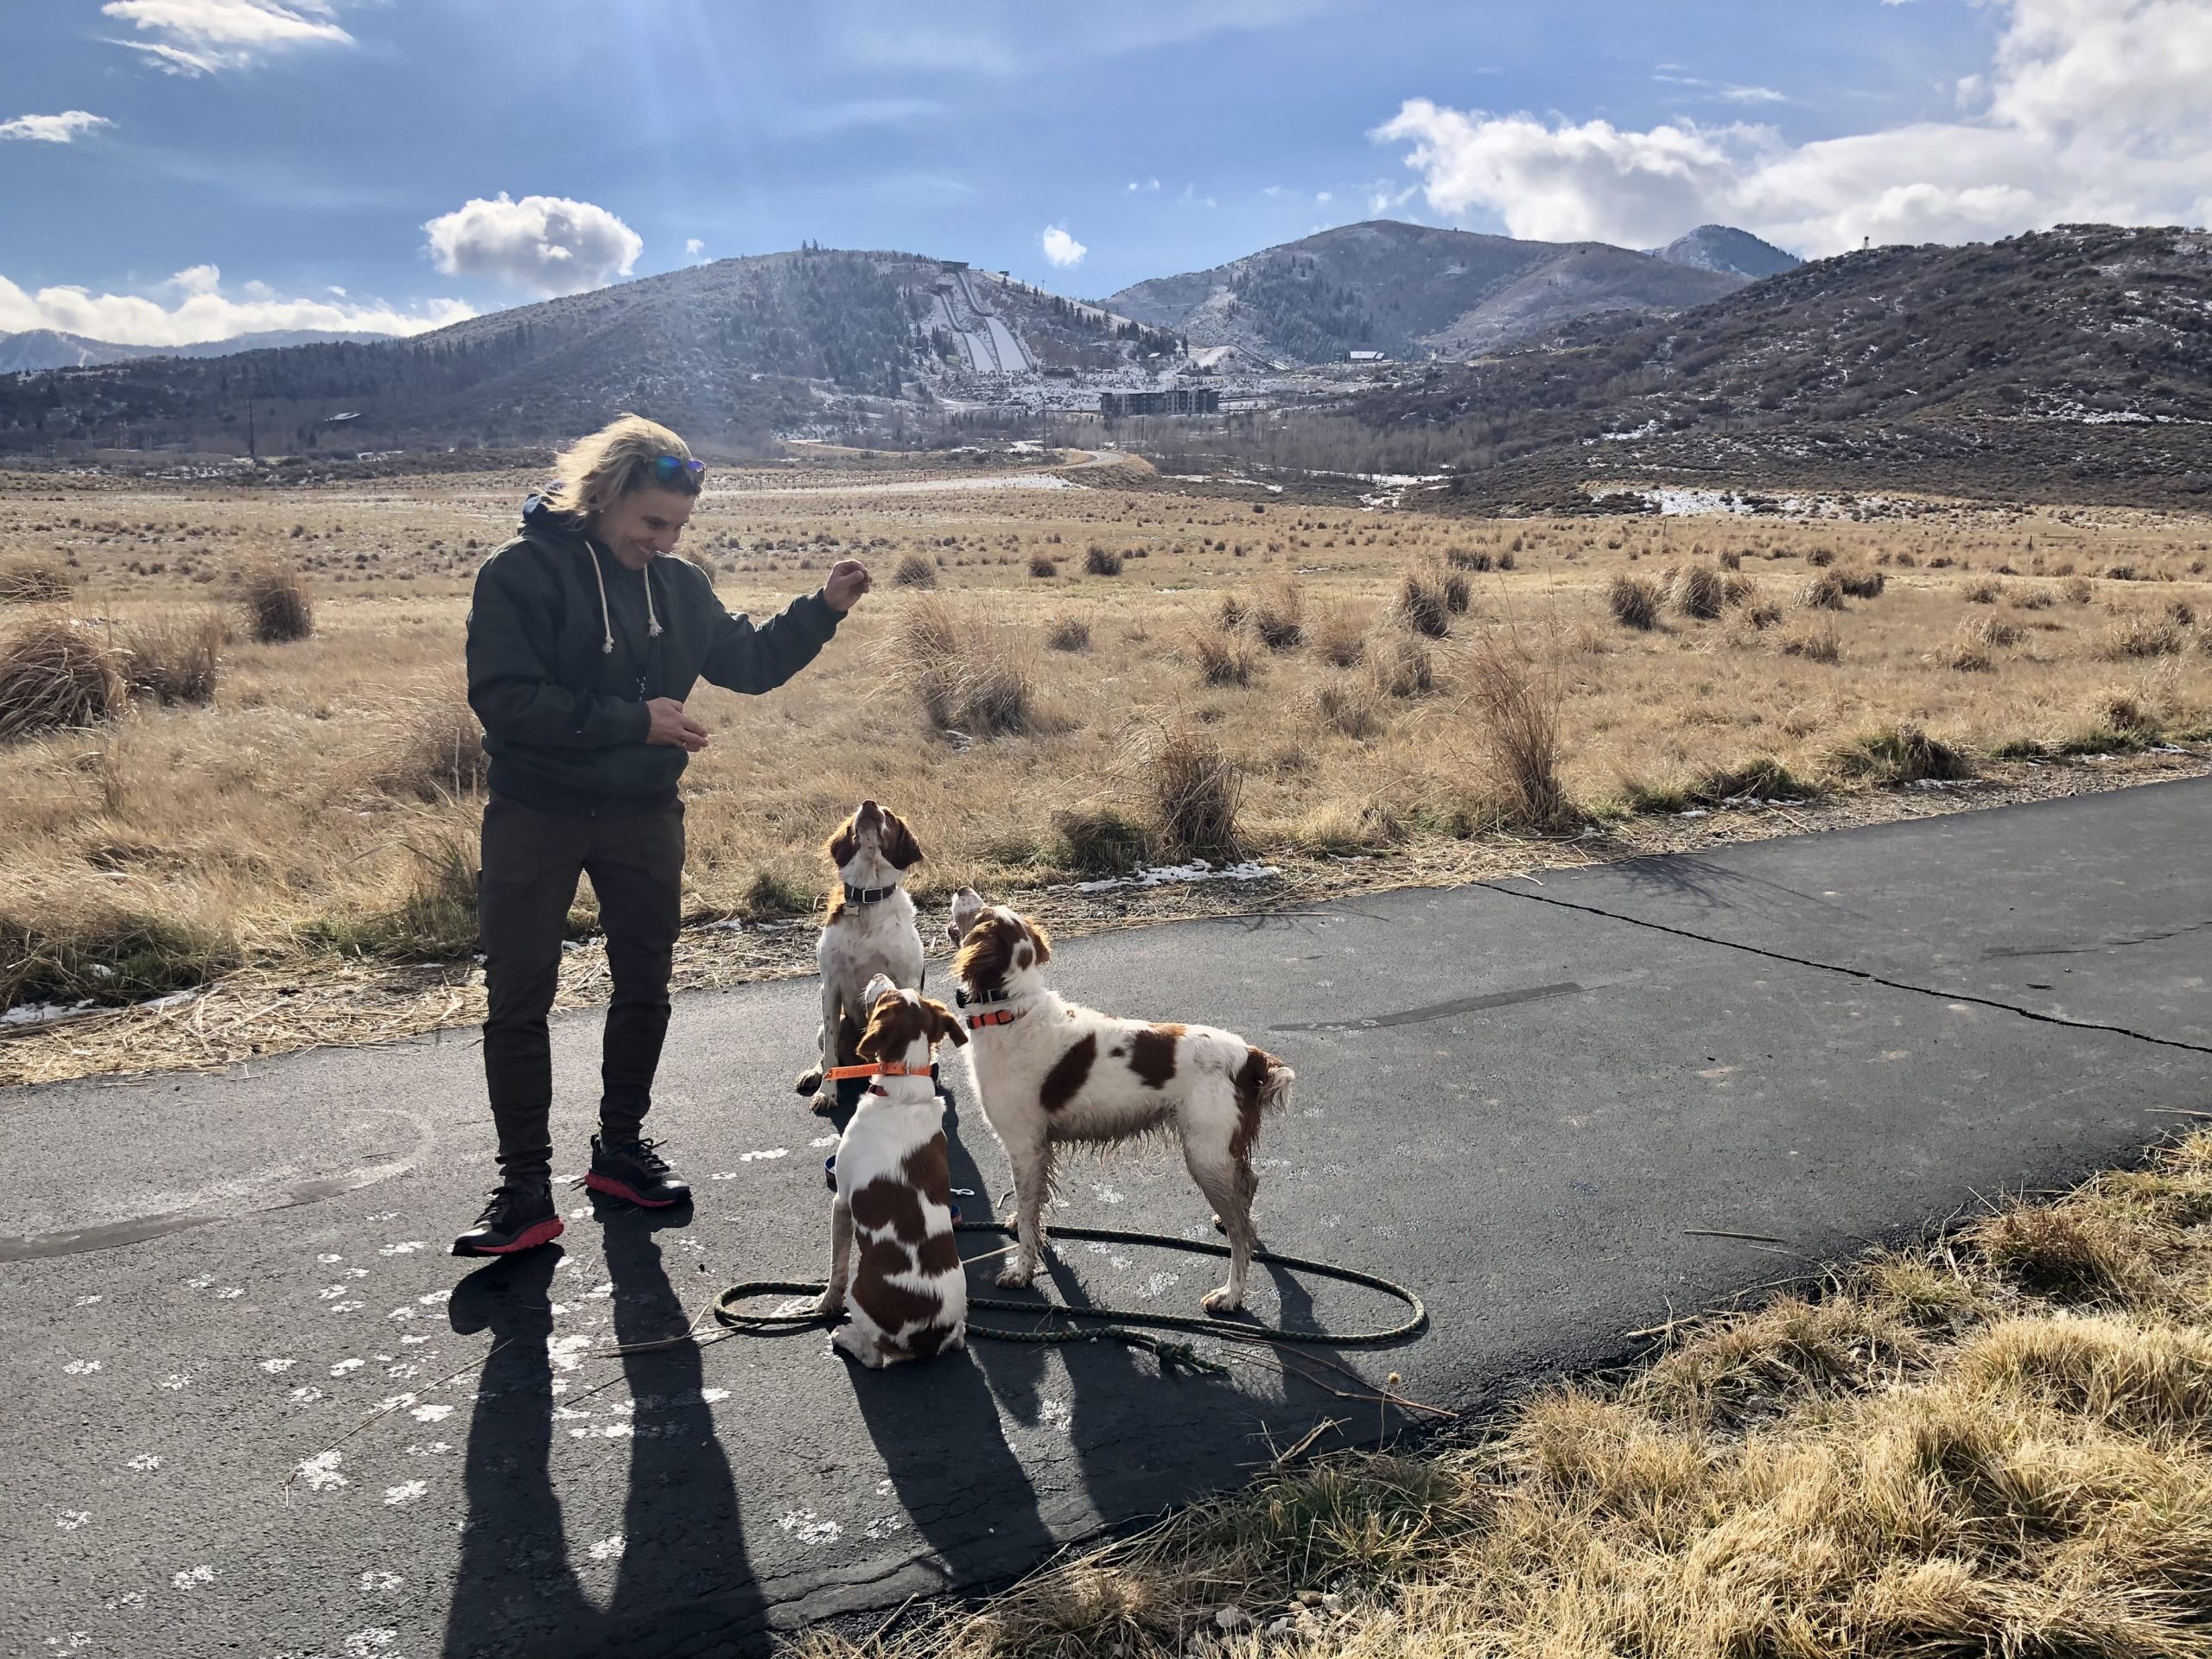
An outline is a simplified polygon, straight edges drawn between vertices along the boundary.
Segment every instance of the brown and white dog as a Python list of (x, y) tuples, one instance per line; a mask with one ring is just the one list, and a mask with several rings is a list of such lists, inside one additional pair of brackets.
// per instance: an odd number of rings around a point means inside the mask
[(1242, 1306), (1256, 1236), (1250, 1211), (1257, 1184), (1251, 1157), (1263, 1112), (1287, 1105), (1295, 1075), (1281, 1060), (1229, 1032), (1210, 1027), (1124, 1020), (1067, 1003), (1044, 984), (1040, 970), (1051, 956), (1048, 935), (1029, 920), (964, 888), (954, 898), (950, 930), (957, 947), (954, 967), (972, 1037), (968, 1057), (982, 1109), (1012, 1164), (1017, 1198), (1018, 1250), (997, 1280), (1001, 1286), (1027, 1285), (1037, 1272), (1046, 1240), (1041, 1212), (1052, 1189), (1054, 1148), (1063, 1142), (1116, 1142), (1159, 1130), (1179, 1140), (1189, 1173), (1216, 1211), (1232, 1247), (1229, 1281), (1202, 1299), (1208, 1312), (1226, 1314)]
[(857, 1046), (862, 1061), (889, 1065), (903, 1074), (880, 1076), (863, 1096), (840, 1141), (834, 1167), (833, 1258), (829, 1283), (816, 1311), (850, 1316), (834, 1333), (834, 1344), (871, 1369), (965, 1346), (966, 1275), (955, 1241), (946, 1136), (930, 1069), (934, 1046), (944, 1038), (963, 1046), (969, 1038), (950, 1010), (879, 975), (867, 988), (872, 1013)]
[(852, 1061), (870, 1006), (864, 994), (872, 979), (884, 974), (899, 988), (919, 988), (924, 980), (924, 955), (913, 901), (902, 885), (908, 871), (923, 861), (923, 850), (902, 819), (873, 800), (864, 800), (825, 846), (842, 884), (832, 892), (817, 952), (822, 992), (822, 1022), (817, 1033), (818, 1064), (796, 1079), (796, 1093), (817, 1096), (813, 1110), (826, 1116), (838, 1104), (836, 1090), (822, 1091), (823, 1071)]

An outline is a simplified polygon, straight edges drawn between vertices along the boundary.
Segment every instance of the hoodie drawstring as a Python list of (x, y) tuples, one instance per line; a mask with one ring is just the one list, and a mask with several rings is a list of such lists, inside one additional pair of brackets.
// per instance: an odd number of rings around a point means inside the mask
[[(603, 630), (602, 653), (610, 656), (614, 649), (611, 617), (602, 569), (595, 544), (587, 537), (587, 549), (593, 561), (599, 599), (601, 606)], [(640, 573), (644, 576), (648, 617), (648, 638), (658, 639), (663, 631), (655, 609), (649, 565)]]

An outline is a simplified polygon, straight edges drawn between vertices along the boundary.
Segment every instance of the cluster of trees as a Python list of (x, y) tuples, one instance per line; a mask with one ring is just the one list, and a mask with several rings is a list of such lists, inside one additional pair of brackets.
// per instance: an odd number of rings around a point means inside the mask
[(1311, 257), (1287, 254), (1252, 261), (1231, 281), (1231, 294), (1273, 347), (1313, 362), (1335, 359), (1353, 349), (1401, 349), (1405, 342), (1386, 339), (1382, 329), (1357, 292), (1348, 285), (1330, 283)]

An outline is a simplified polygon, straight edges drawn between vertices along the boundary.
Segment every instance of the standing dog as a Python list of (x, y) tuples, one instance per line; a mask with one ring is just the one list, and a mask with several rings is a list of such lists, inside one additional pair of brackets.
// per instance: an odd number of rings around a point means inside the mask
[(887, 975), (896, 987), (918, 989), (924, 980), (924, 957), (913, 901), (902, 885), (907, 872), (924, 860), (921, 848), (900, 817), (872, 800), (864, 800), (826, 845), (842, 886), (832, 893), (817, 951), (822, 991), (822, 1022), (817, 1033), (818, 1064), (796, 1079), (796, 1093), (817, 1096), (813, 1110), (826, 1116), (839, 1103), (836, 1090), (821, 1093), (824, 1071), (851, 1061), (870, 1007), (864, 992), (876, 975)]
[[(965, 1045), (969, 1037), (950, 1010), (879, 976), (867, 987), (872, 1014), (857, 1046), (861, 1059), (889, 1068), (864, 1094), (839, 1143), (836, 1160), (832, 1268), (817, 1313), (850, 1315), (832, 1336), (834, 1344), (871, 1369), (965, 1346), (966, 1275), (955, 1241), (946, 1135), (931, 1071), (932, 1050), (939, 1039)], [(857, 1271), (851, 1271), (855, 1241), (860, 1250)]]
[(1207, 1311), (1225, 1315), (1242, 1306), (1256, 1236), (1250, 1213), (1257, 1182), (1250, 1159), (1263, 1112), (1287, 1105), (1295, 1075), (1281, 1059), (1227, 1032), (1206, 1027), (1148, 1023), (1117, 1018), (1067, 1003), (1043, 983), (1040, 969), (1050, 958), (1050, 939), (1040, 928), (1007, 908), (986, 906), (976, 893), (964, 887), (953, 900), (950, 931), (958, 949), (953, 963), (973, 1040), (968, 1057), (982, 1111), (1010, 1158), (1017, 1196), (1019, 1249), (997, 1281), (1002, 1286), (1026, 1285), (1038, 1270), (1045, 1239), (1041, 1211), (1052, 1189), (1054, 1148), (1061, 1142), (1116, 1142), (1154, 1131), (1171, 1132), (1179, 1141), (1187, 1168), (1230, 1236), (1230, 1280), (1202, 1299)]

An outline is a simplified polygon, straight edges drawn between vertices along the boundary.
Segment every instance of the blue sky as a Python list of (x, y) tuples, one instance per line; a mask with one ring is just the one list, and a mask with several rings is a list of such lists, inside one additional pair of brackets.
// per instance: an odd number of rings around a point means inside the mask
[(959, 257), (1090, 296), (1378, 214), (1556, 239), (1588, 236), (1641, 245), (1720, 218), (1814, 254), (1876, 241), (1999, 235), (2069, 218), (2212, 218), (2212, 142), (2200, 92), (2212, 69), (2212, 0), (1567, 0), (1419, 3), (1414, 0), (1123, 0), (1110, 7), (836, 0), (15, 0), (0, 27), (0, 330), (46, 325), (158, 343), (267, 327), (407, 327), (705, 259), (820, 243)]

